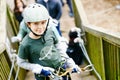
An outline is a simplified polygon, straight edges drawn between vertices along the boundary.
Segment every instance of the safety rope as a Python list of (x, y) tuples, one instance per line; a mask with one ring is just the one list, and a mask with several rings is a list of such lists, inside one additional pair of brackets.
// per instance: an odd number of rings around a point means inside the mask
[[(81, 41), (79, 44), (82, 50), (84, 55), (92, 68), (96, 75), (98, 76), (99, 80), (102, 80), (101, 77), (94, 67), (88, 55), (83, 43)], [(86, 66), (85, 68), (87, 68)]]
[(15, 58), (14, 60), (15, 56), (12, 55), (12, 65), (10, 71), (10, 73), (8, 77), (8, 80), (10, 80), (10, 79), (12, 75), (12, 73), (14, 66)]
[(16, 74), (15, 79), (16, 80), (17, 80), (20, 68), (18, 65)]
[[(8, 78), (8, 80), (10, 80), (12, 75), (12, 73), (14, 69), (15, 63), (17, 59), (17, 55), (15, 53), (10, 56), (12, 56), (11, 59), (12, 64)], [(14, 80), (17, 80), (18, 74), (20, 69), (18, 65), (16, 73), (15, 78)]]

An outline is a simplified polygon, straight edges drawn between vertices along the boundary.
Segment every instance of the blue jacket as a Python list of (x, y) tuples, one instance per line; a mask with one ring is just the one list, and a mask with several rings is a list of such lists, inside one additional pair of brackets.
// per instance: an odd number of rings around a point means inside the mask
[(47, 4), (46, 2), (43, 1), (45, 0), (36, 0), (37, 3), (42, 4), (47, 8), (51, 17), (58, 20), (61, 18), (62, 14), (62, 5), (60, 1), (61, 0), (48, 0)]

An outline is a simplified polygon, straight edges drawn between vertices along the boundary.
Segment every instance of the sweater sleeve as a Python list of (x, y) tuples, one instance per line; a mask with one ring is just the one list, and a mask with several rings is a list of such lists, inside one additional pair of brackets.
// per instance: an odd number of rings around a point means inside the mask
[(17, 37), (20, 37), (22, 40), (28, 32), (27, 29), (28, 31), (27, 26), (24, 21), (23, 19), (20, 24), (19, 32), (18, 33)]
[(27, 69), (25, 70), (30, 70), (35, 73), (40, 74), (43, 67), (44, 66), (38, 65), (40, 64), (30, 63), (28, 60), (29, 56), (29, 52), (26, 51), (29, 51), (25, 48), (27, 47), (21, 44), (18, 51), (17, 63), (19, 67), (20, 66), (22, 68)]
[(24, 69), (29, 70), (37, 74), (40, 74), (43, 67), (41, 65), (37, 64), (30, 63), (26, 60), (21, 58), (18, 56), (17, 58), (17, 62), (18, 66), (19, 66)]

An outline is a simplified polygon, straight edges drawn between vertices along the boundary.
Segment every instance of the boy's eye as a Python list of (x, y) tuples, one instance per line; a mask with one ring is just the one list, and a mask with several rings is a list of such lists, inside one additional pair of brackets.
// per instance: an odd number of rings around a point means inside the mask
[(45, 24), (46, 21), (42, 21), (41, 24)]

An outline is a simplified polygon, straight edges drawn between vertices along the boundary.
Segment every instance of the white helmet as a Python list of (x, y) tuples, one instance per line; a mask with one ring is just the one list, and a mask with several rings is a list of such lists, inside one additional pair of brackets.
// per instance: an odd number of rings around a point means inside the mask
[(23, 12), (23, 16), (25, 23), (30, 22), (36, 22), (40, 21), (47, 20), (49, 19), (49, 15), (48, 11), (43, 5), (36, 3), (32, 4), (31, 4), (26, 7)]

